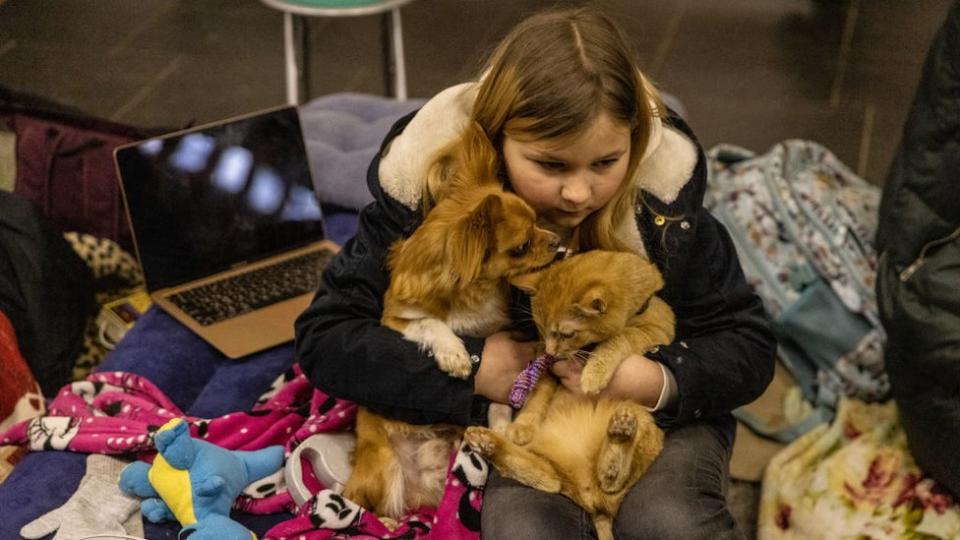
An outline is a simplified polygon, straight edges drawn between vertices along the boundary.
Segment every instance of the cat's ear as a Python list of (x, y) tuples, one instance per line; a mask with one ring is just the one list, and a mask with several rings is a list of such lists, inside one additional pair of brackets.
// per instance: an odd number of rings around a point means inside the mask
[(520, 289), (529, 295), (532, 296), (536, 295), (541, 280), (543, 276), (544, 271), (540, 271), (538, 272), (530, 272), (514, 276), (508, 278), (508, 282), (512, 285)]
[(583, 294), (575, 306), (581, 315), (593, 317), (607, 312), (607, 305), (604, 299), (604, 291), (602, 287), (592, 287)]

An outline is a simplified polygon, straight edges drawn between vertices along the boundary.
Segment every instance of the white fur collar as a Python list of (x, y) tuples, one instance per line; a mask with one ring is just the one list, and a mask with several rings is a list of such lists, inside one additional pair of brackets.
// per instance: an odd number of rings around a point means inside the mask
[(410, 209), (418, 207), (431, 158), (443, 147), (457, 138), (468, 122), (476, 94), (475, 83), (464, 83), (446, 89), (429, 100), (411, 120), (402, 133), (391, 142), (380, 162), (378, 171), (381, 186), (386, 193)]
[[(477, 91), (475, 83), (465, 83), (446, 89), (430, 99), (414, 117), (399, 136), (392, 141), (385, 156), (381, 160), (379, 166), (380, 183), (386, 193), (410, 209), (416, 209), (420, 203), (421, 192), (431, 158), (441, 148), (455, 139), (467, 123)], [(644, 190), (666, 203), (672, 203), (691, 176), (697, 161), (697, 152), (693, 143), (681, 132), (657, 120), (651, 132), (650, 142), (632, 181), (637, 188)]]

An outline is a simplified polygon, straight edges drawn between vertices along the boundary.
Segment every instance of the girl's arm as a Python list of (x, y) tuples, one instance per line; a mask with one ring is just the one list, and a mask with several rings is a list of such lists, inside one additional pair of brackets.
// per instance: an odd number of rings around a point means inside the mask
[[(380, 200), (368, 206), (360, 213), (357, 233), (331, 262), (323, 275), (320, 288), (311, 304), (296, 321), (296, 351), (298, 361), (312, 384), (328, 394), (355, 402), (387, 416), (417, 424), (444, 422), (466, 424), (478, 421), (484, 416), (488, 400), (474, 394), (473, 376), (466, 380), (451, 377), (440, 370), (434, 360), (419, 350), (417, 344), (403, 339), (399, 333), (380, 324), (384, 295), (389, 283), (386, 256), (389, 245), (418, 224), (416, 213), (381, 195)], [(467, 338), (465, 342), (469, 352), (480, 355), (484, 340)]]
[(677, 385), (678, 397), (674, 405), (656, 413), (658, 422), (666, 426), (724, 414), (759, 397), (772, 379), (776, 349), (776, 341), (760, 299), (747, 284), (733, 244), (725, 228), (703, 208), (698, 211), (695, 237), (684, 266), (683, 282), (678, 284), (679, 296), (672, 306), (678, 322), (675, 342), (658, 348), (645, 356), (664, 364), (670, 371)]

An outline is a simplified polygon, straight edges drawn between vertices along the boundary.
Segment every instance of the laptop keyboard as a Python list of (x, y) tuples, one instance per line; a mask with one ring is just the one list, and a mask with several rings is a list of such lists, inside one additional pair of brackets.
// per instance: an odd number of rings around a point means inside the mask
[(329, 249), (322, 249), (255, 270), (226, 278), (172, 295), (168, 299), (204, 327), (318, 289), (321, 273), (335, 252)]

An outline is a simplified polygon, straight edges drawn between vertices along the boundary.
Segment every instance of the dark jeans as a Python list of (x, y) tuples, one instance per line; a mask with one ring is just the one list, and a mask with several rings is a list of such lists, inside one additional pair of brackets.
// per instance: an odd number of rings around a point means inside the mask
[[(719, 540), (743, 537), (727, 505), (725, 494), (728, 481), (728, 470), (735, 430), (733, 419), (726, 417), (673, 429), (667, 433), (663, 451), (639, 482), (628, 493), (614, 522), (614, 533), (619, 540), (648, 539)], [(481, 518), (483, 540), (514, 540), (524, 538), (542, 538), (556, 540), (597, 538), (591, 518), (570, 500), (562, 495), (544, 493), (504, 478), (492, 470), (486, 486)]]

